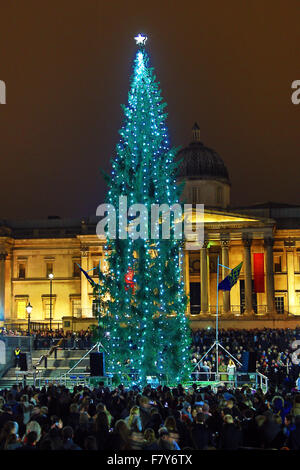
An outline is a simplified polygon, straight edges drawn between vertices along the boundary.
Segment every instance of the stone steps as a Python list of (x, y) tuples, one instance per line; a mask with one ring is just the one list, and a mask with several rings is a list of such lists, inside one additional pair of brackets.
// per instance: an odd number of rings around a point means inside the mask
[[(47, 368), (45, 368), (44, 362), (38, 367), (39, 373), (38, 377), (44, 382), (47, 380), (52, 381), (59, 378), (74, 366), (87, 352), (86, 350), (61, 350), (57, 350), (57, 358), (55, 358), (54, 353), (47, 359)], [(0, 378), (0, 387), (10, 387), (18, 381), (23, 381), (22, 374), (18, 375), (18, 379), (16, 379), (16, 372), (21, 369), (13, 367), (6, 373), (4, 377)], [(87, 367), (89, 367), (89, 356), (86, 356), (70, 375), (73, 376), (87, 373)], [(47, 350), (32, 350), (32, 361), (33, 365), (37, 363), (41, 357), (47, 353)], [(27, 384), (33, 384), (33, 375), (28, 375), (26, 379)]]

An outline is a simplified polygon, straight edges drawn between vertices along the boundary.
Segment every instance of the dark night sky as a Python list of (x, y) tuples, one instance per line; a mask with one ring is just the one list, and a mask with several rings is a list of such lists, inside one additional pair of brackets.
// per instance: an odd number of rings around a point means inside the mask
[(7, 83), (7, 105), (0, 105), (0, 148), (1, 162), (0, 217), (46, 217), (52, 215), (78, 217), (95, 214), (96, 206), (104, 200), (105, 186), (99, 169), (110, 170), (109, 161), (114, 151), (122, 118), (120, 104), (126, 102), (135, 47), (133, 38), (139, 31), (149, 34), (148, 46), (169, 112), (168, 124), (172, 145), (183, 146), (189, 144), (193, 122), (198, 121), (204, 143), (213, 148), (222, 156), (228, 168), (232, 184), (232, 204), (239, 205), (270, 200), (300, 204), (299, 180), (300, 170), (300, 107), (291, 103), (291, 82), (300, 78), (299, 50), (300, 46), (300, 0), (279, 1), (237, 0), (207, 2), (201, 0), (179, 1), (121, 1), (107, 2), (95, 0), (82, 1), (66, 0), (42, 2), (37, 0), (18, 0), (0, 5), (0, 79)]

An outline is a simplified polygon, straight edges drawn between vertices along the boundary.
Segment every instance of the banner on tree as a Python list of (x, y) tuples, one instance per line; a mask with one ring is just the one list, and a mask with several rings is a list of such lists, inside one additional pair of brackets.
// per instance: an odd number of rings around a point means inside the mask
[(265, 291), (264, 274), (264, 253), (254, 253), (253, 256), (254, 281), (254, 289), (256, 293), (264, 293)]

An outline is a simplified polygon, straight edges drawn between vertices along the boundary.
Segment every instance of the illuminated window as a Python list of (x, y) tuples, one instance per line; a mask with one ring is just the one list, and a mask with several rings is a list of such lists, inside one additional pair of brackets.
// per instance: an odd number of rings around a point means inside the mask
[(277, 297), (275, 297), (275, 306), (277, 313), (282, 314), (284, 313), (284, 298), (283, 296)]
[(53, 262), (47, 262), (46, 265), (46, 277), (49, 277), (49, 274), (53, 274)]
[(17, 319), (21, 320), (25, 320), (27, 319), (27, 315), (26, 306), (28, 303), (28, 296), (24, 295), (20, 296), (16, 296), (15, 299), (15, 315)]
[(25, 279), (25, 264), (23, 263), (19, 263), (18, 268), (18, 278), (21, 279)]
[(275, 274), (277, 272), (282, 272), (282, 257), (280, 255), (276, 255), (275, 257), (274, 255), (274, 270)]
[(72, 304), (72, 316), (76, 317), (80, 317), (81, 315), (81, 301), (80, 297), (78, 298), (74, 298), (71, 300)]
[(55, 305), (56, 299), (56, 295), (52, 295), (50, 299), (50, 295), (43, 295), (42, 297), (43, 311), (44, 319), (50, 319), (50, 311), (52, 308), (52, 320), (54, 317)]
[(93, 276), (97, 276), (98, 278), (99, 274), (99, 260), (94, 260), (93, 263)]

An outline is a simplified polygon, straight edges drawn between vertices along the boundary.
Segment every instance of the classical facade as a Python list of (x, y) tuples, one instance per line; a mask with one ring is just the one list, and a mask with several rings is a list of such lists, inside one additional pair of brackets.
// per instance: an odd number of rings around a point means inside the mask
[[(202, 143), (199, 128), (194, 125), (192, 142), (177, 155), (180, 160), (179, 182), (184, 181), (183, 202), (205, 204), (204, 221), (205, 242), (200, 250), (186, 249), (184, 255), (183, 272), (186, 291), (190, 298), (187, 313), (194, 328), (214, 325), (217, 301), (217, 263), (233, 268), (243, 261), (241, 273), (237, 283), (230, 292), (219, 292), (220, 328), (296, 327), (300, 313), (300, 206), (269, 203), (240, 208), (230, 206), (230, 181), (227, 169), (221, 157)], [(8, 325), (26, 325), (28, 320), (26, 309), (28, 302), (32, 305), (31, 320), (35, 327), (49, 325), (51, 315), (52, 326), (77, 329), (86, 327), (95, 322), (91, 288), (86, 279), (79, 269), (78, 264), (97, 275), (96, 269), (106, 270), (104, 259), (104, 241), (96, 236), (97, 217), (91, 217), (80, 220), (62, 219), (58, 217), (50, 217), (44, 220), (28, 221), (2, 220), (0, 227), (0, 321)], [(260, 256), (260, 290), (255, 289), (255, 265), (256, 254)], [(225, 277), (229, 272), (222, 266), (220, 277)], [(195, 219), (197, 213), (193, 212), (190, 216)], [(53, 274), (52, 282), (48, 274)]]

